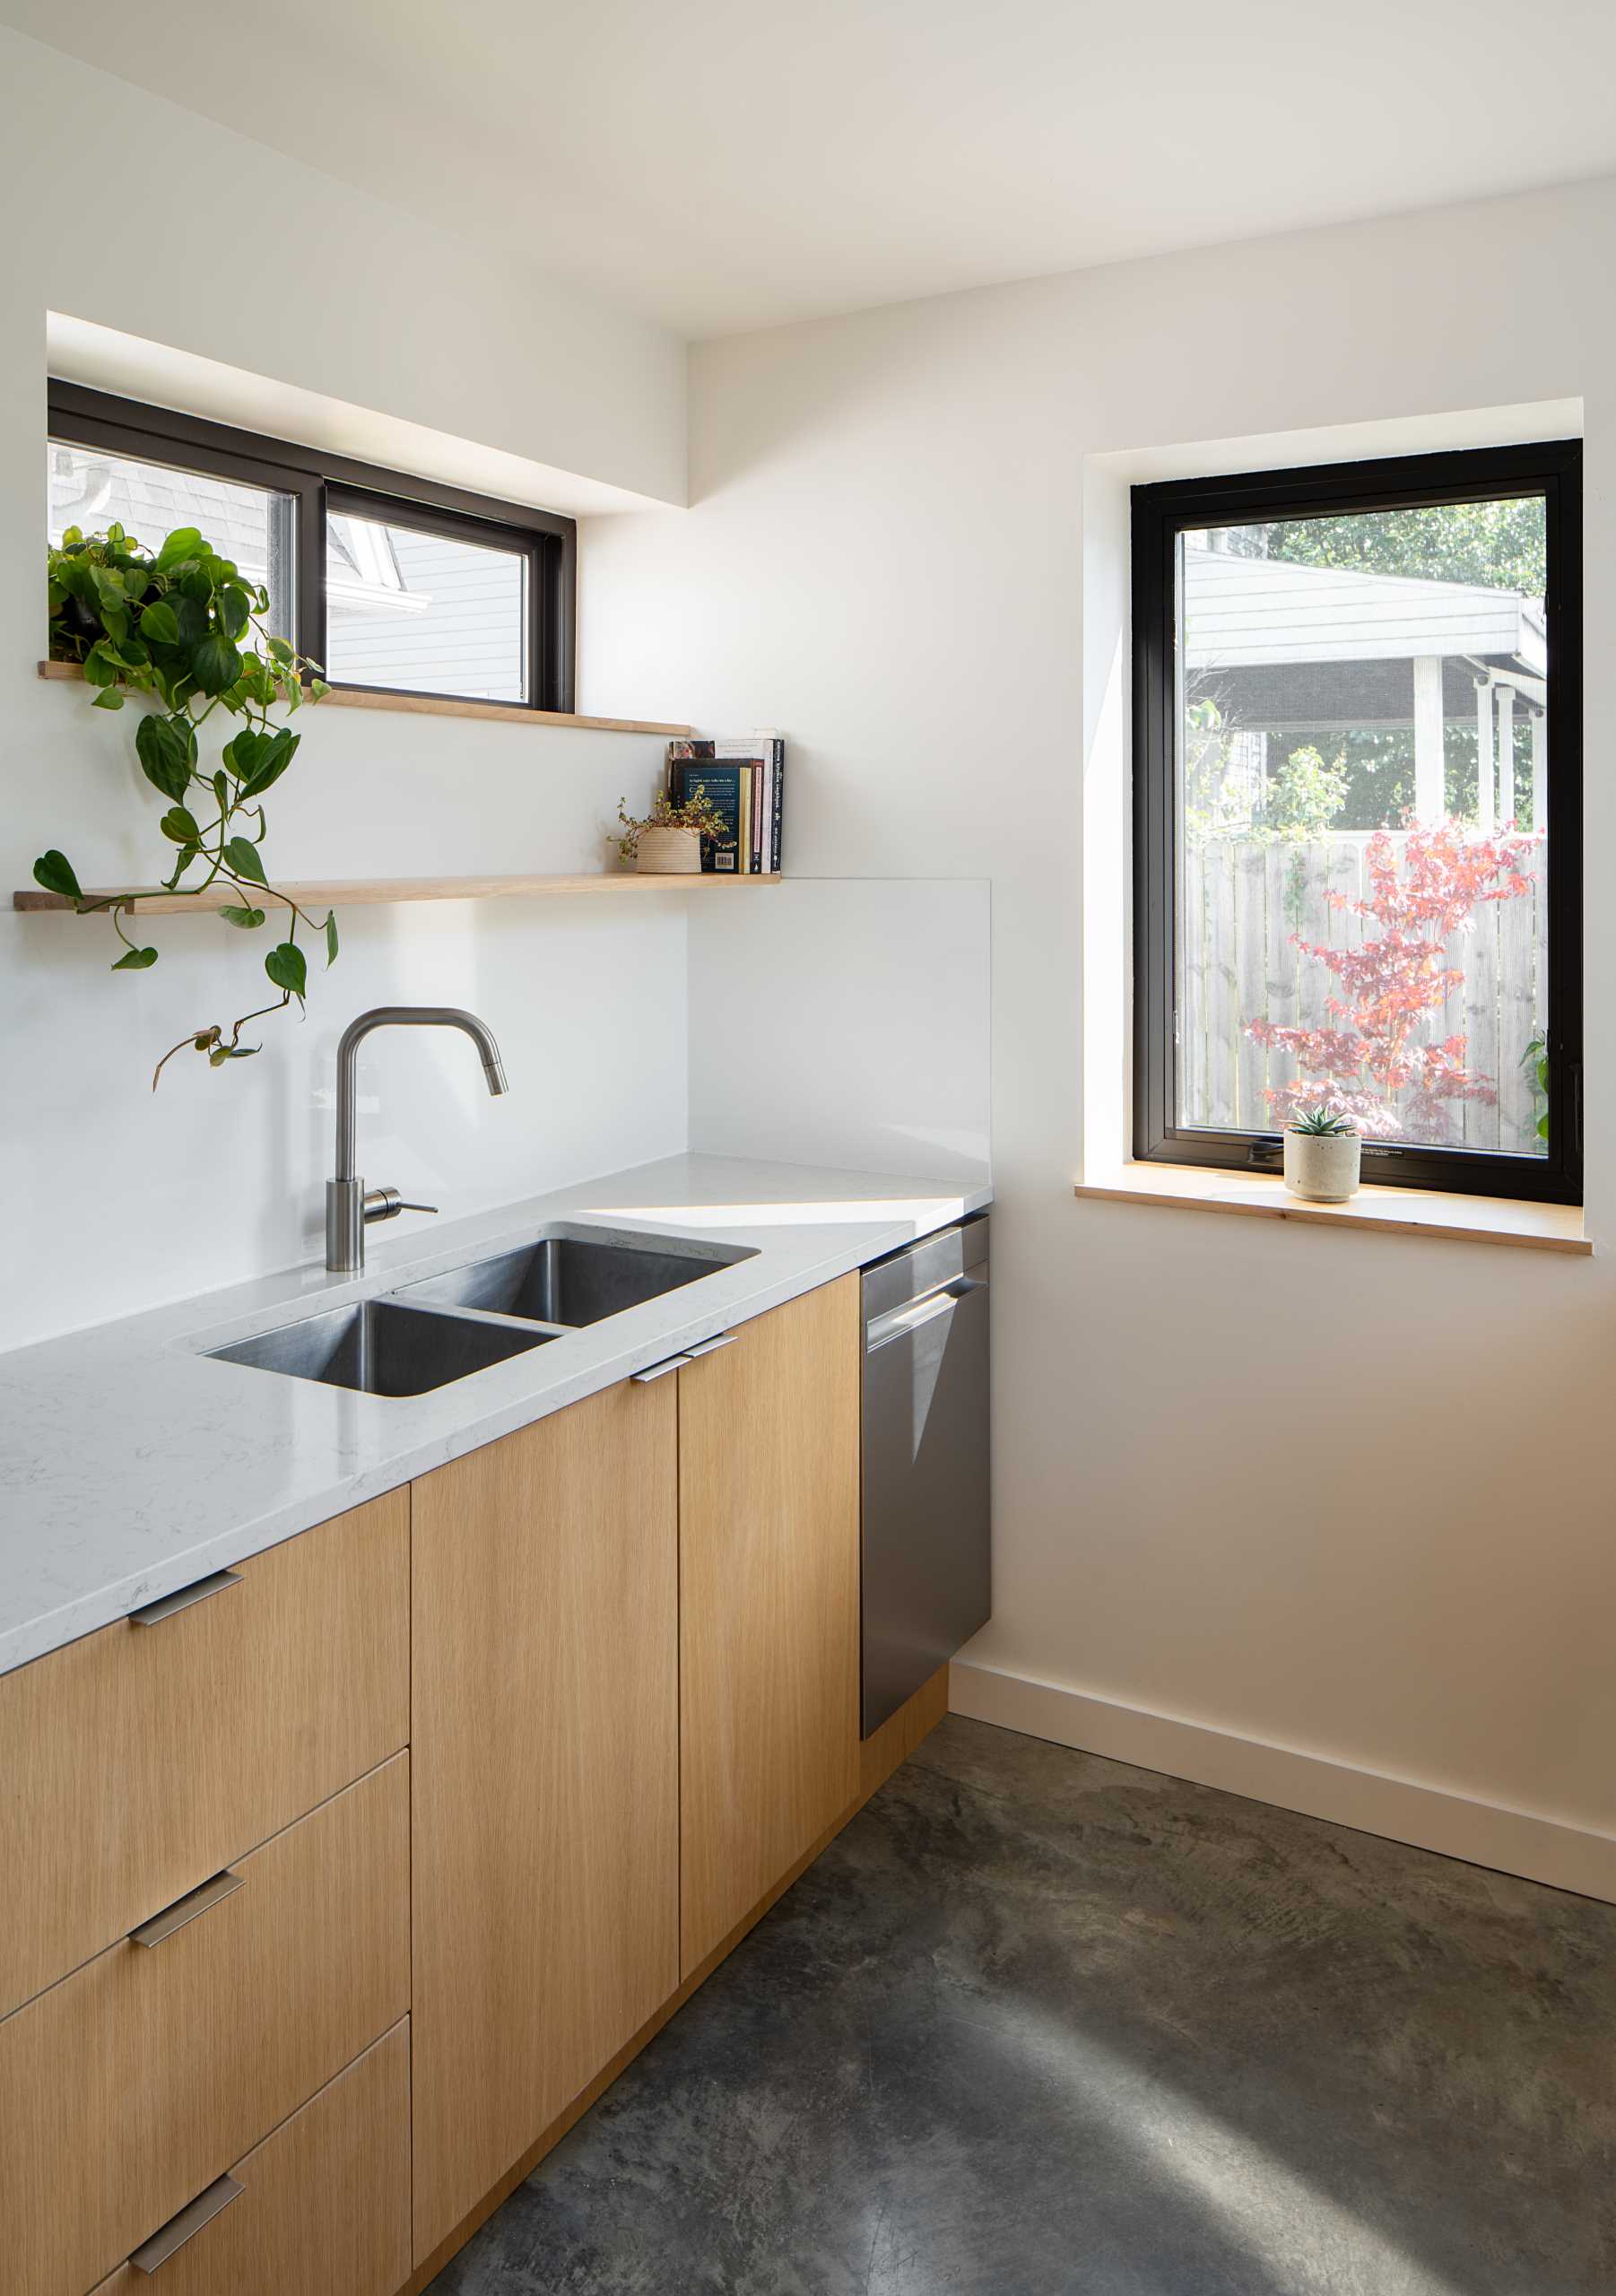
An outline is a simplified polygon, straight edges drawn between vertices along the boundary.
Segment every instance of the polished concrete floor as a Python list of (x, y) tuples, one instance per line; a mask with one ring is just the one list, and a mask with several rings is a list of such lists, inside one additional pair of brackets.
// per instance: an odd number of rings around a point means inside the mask
[(432, 2286), (438, 2296), (1609, 2296), (1616, 2288), (1616, 1909), (1213, 1791), (951, 1718)]

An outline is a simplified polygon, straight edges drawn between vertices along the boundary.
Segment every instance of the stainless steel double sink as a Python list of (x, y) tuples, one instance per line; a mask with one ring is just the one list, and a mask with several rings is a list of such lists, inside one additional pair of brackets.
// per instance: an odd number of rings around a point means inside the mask
[(523, 1244), (387, 1294), (305, 1318), (205, 1352), (214, 1359), (389, 1398), (422, 1395), (704, 1278), (755, 1254), (748, 1248), (687, 1245), (676, 1239), (606, 1236), (576, 1227), (553, 1226)]

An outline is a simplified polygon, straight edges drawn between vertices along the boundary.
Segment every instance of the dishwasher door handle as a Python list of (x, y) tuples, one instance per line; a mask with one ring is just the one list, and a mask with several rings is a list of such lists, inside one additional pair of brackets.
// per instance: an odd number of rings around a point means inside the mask
[(865, 1351), (869, 1354), (897, 1340), (912, 1335), (951, 1309), (972, 1292), (986, 1289), (985, 1280), (960, 1275), (910, 1303), (892, 1310), (874, 1319), (866, 1326)]

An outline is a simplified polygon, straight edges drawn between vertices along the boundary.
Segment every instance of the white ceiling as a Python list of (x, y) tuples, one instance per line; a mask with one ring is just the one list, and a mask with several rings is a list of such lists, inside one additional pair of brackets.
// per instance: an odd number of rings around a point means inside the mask
[(1616, 169), (1616, 6), (1585, 0), (169, 0), (132, 13), (123, 0), (0, 0), (0, 20), (430, 219), (454, 226), (693, 337), (1290, 228), (1575, 179)]

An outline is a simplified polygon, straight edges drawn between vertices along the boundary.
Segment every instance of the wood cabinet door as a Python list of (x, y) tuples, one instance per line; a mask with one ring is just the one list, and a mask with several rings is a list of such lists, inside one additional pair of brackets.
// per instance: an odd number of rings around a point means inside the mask
[(688, 1976), (856, 1797), (859, 1786), (858, 1630), (860, 1285), (855, 1274), (742, 1326), (731, 1344), (679, 1371), (681, 1566), (682, 1975)]
[(483, 1448), (413, 1484), (413, 2066), (415, 2258), (429, 2255), (672, 1992), (678, 1982), (677, 1405), (673, 1379), (623, 1384)]

